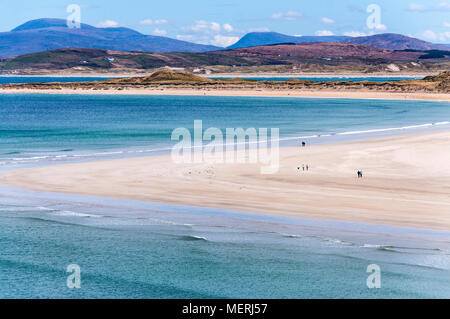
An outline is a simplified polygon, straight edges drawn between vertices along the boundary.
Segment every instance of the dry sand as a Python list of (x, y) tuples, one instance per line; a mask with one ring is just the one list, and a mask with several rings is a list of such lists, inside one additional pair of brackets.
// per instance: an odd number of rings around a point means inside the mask
[[(13, 186), (46, 191), (95, 195), (230, 209), (248, 212), (263, 212), (271, 214), (387, 224), (422, 228), (450, 230), (450, 131), (436, 131), (346, 142), (298, 147), (285, 147), (280, 149), (280, 171), (272, 175), (261, 175), (259, 164), (175, 164), (169, 155), (162, 156), (112, 160), (23, 169), (6, 172), (0, 176), (0, 183)], [(365, 177), (358, 180), (355, 173), (359, 169), (363, 170)], [(302, 172), (301, 163), (311, 165), (309, 172)]]
[(116, 95), (120, 94), (125, 95), (171, 95), (194, 96), (243, 96), (266, 97), (300, 97), (323, 98), (345, 98), (368, 99), (383, 99), (406, 100), (423, 100), (450, 101), (450, 94), (442, 93), (426, 93), (422, 92), (414, 93), (369, 91), (357, 90), (359, 91), (318, 90), (314, 91), (300, 90), (283, 90), (261, 89), (250, 90), (246, 89), (219, 89), (165, 88), (149, 88), (141, 89), (137, 88), (129, 89), (113, 89), (103, 90), (81, 89), (7, 89), (0, 88), (0, 93), (13, 94), (43, 94), (112, 94)]

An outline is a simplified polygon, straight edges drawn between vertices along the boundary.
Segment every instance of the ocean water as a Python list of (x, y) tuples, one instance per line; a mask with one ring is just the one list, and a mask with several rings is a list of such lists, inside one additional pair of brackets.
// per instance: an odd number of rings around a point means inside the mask
[(215, 127), (223, 130), (228, 127), (280, 128), (280, 139), (297, 142), (300, 137), (312, 143), (346, 138), (367, 133), (374, 134), (376, 130), (389, 134), (416, 126), (428, 128), (446, 125), (450, 119), (449, 102), (366, 100), (247, 97), (146, 96), (82, 95), (45, 95), (34, 94), (26, 95), (2, 94), (0, 98), (0, 166), (38, 164), (103, 157), (145, 155), (167, 151), (175, 144), (170, 139), (172, 131), (177, 127), (193, 128), (194, 120), (202, 120), (204, 128)]
[(9, 76), (5, 77), (0, 76), (0, 84), (21, 83), (38, 83), (61, 82), (82, 82), (95, 81), (106, 80), (112, 77), (59, 77), (37, 76)]
[[(299, 79), (316, 81), (320, 82), (325, 81), (370, 81), (379, 82), (408, 80), (421, 78), (419, 77), (242, 77), (240, 78), (262, 81), (285, 81), (291, 79)], [(24, 76), (0, 76), (0, 84), (19, 83), (33, 83), (40, 82), (38, 83), (61, 82), (75, 82), (98, 81), (108, 79), (112, 77), (66, 77), (34, 76), (30, 77)], [(229, 79), (233, 77), (213, 77), (213, 79)]]
[[(274, 217), (256, 212), (252, 214), (214, 209), (64, 194), (37, 192), (0, 186), (0, 297), (5, 298), (450, 298), (450, 232), (319, 220)], [(329, 99), (277, 98), (80, 95), (16, 95), (2, 94), (0, 98), (0, 170), (82, 161), (166, 153), (174, 143), (169, 139), (173, 129), (179, 127), (192, 128), (194, 119), (202, 119), (204, 127), (278, 127), (284, 143), (297, 143), (300, 137), (311, 143), (335, 142), (344, 139), (387, 134), (400, 134), (416, 130), (449, 129), (450, 103), (444, 102)], [(367, 268), (371, 263), (381, 267), (381, 289), (369, 289), (366, 284)], [(75, 263), (81, 267), (81, 289), (68, 289), (66, 267)]]
[[(423, 77), (417, 77), (413, 76), (409, 77), (379, 77), (381, 76), (373, 77), (355, 77), (351, 76), (347, 77), (346, 76), (334, 77), (310, 77), (306, 76), (302, 77), (290, 76), (292, 77), (239, 77), (244, 79), (262, 81), (284, 81), (294, 79), (305, 80), (309, 80), (317, 82), (342, 81), (360, 82), (363, 81), (381, 82), (392, 81), (401, 81), (406, 80), (419, 79)], [(214, 77), (214, 76), (210, 78), (217, 79), (230, 79), (234, 77)]]

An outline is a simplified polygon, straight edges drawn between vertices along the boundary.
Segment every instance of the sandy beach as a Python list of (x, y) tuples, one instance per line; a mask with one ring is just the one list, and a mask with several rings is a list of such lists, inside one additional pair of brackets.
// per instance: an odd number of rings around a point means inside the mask
[(101, 94), (128, 95), (162, 95), (185, 96), (237, 96), (260, 97), (300, 97), (323, 98), (340, 98), (363, 99), (380, 99), (403, 100), (421, 100), (450, 101), (450, 94), (442, 93), (429, 93), (421, 92), (413, 93), (369, 91), (357, 90), (359, 91), (317, 90), (313, 91), (301, 90), (282, 90), (260, 89), (255, 90), (241, 89), (219, 89), (165, 88), (149, 88), (141, 89), (137, 88), (129, 89), (103, 89), (105, 90), (96, 89), (20, 89), (0, 88), (0, 94), (93, 94), (97, 95)]
[[(94, 195), (228, 209), (246, 212), (259, 212), (290, 216), (364, 222), (433, 229), (450, 230), (450, 131), (436, 131), (424, 133), (418, 133), (302, 147), (284, 147), (280, 149), (280, 169), (276, 174), (261, 175), (259, 164), (175, 164), (170, 155), (112, 160), (21, 169), (5, 172), (0, 177), (0, 183), (12, 186), (44, 191)], [(355, 172), (359, 169), (364, 171), (364, 179), (358, 179)], [(309, 164), (310, 170), (306, 172), (301, 169), (302, 164)]]

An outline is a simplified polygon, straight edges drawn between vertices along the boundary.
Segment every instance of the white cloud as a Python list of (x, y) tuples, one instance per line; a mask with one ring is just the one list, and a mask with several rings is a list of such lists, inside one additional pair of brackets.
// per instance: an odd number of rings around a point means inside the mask
[(431, 30), (426, 30), (419, 34), (419, 38), (420, 37), (429, 41), (436, 42), (445, 42), (443, 43), (450, 41), (450, 32), (446, 32), (438, 33)]
[(107, 21), (103, 21), (97, 24), (97, 27), (102, 28), (110, 28), (117, 27), (119, 26), (118, 22), (111, 20), (105, 20)]
[(219, 33), (223, 30), (226, 32), (233, 32), (234, 28), (230, 24), (226, 23), (222, 25), (220, 23), (214, 22), (210, 22), (202, 20), (198, 20), (193, 24), (194, 25), (182, 27), (183, 31), (190, 32), (209, 34)]
[(227, 47), (235, 43), (239, 40), (239, 37), (229, 36), (216, 35), (212, 41), (211, 40), (210, 44), (221, 47)]
[(168, 35), (167, 34), (167, 32), (166, 31), (162, 29), (157, 28), (153, 31), (153, 35), (162, 36)]
[(450, 22), (444, 22), (443, 26), (444, 24), (444, 27), (449, 27), (450, 29)]
[(450, 2), (441, 2), (439, 3), (434, 7), (438, 10), (450, 10)]
[(356, 31), (352, 31), (348, 32), (346, 32), (342, 33), (346, 36), (353, 37), (359, 37), (366, 36), (367, 34), (362, 32)]
[(433, 41), (437, 39), (437, 36), (435, 32), (431, 30), (427, 30), (421, 33), (422, 37), (427, 38), (425, 39), (431, 40)]
[(288, 11), (290, 12), (280, 13), (275, 13), (272, 15), (272, 19), (279, 20), (281, 19), (290, 21), (297, 20), (297, 19), (302, 17), (302, 13), (295, 11)]
[(424, 12), (427, 11), (450, 11), (450, 2), (440, 2), (434, 5), (428, 6), (422, 4), (414, 3), (410, 3), (408, 6), (408, 11)]
[(226, 32), (231, 32), (233, 31), (233, 27), (229, 24), (225, 24), (224, 23), (223, 28)]
[(332, 36), (335, 34), (331, 31), (327, 30), (319, 30), (315, 32), (315, 35), (318, 36)]
[(144, 19), (146, 20), (143, 20), (139, 22), (141, 26), (142, 25), (151, 25), (153, 24), (153, 20), (149, 19)]
[(335, 20), (325, 17), (323, 17), (322, 19), (321, 17), (321, 22), (327, 24), (331, 24), (335, 23)]
[(160, 20), (156, 20), (154, 23), (154, 24), (159, 25), (167, 24), (168, 22), (167, 20), (163, 19), (158, 19)]
[(211, 35), (205, 34), (198, 34), (194, 35), (178, 35), (175, 37), (179, 40), (197, 43), (207, 45), (212, 45), (222, 47), (226, 47), (231, 45), (235, 43), (239, 40), (239, 37), (235, 36), (230, 36), (222, 35), (218, 34), (211, 37)]
[(176, 35), (176, 39), (184, 41), (194, 41), (194, 36), (190, 35)]
[(169, 22), (165, 19), (153, 20), (151, 19), (141, 20), (140, 23), (142, 25), (161, 25), (166, 24)]
[(247, 33), (254, 32), (269, 32), (270, 30), (270, 29), (266, 27), (262, 27), (260, 28), (251, 28), (247, 30)]
[(239, 40), (239, 37), (235, 35), (242, 33), (235, 30), (233, 26), (228, 23), (221, 24), (217, 22), (214, 22), (202, 20), (197, 20), (192, 25), (188, 26), (182, 27), (182, 30), (187, 34), (180, 34), (176, 36), (177, 39), (196, 43), (212, 45), (216, 46), (225, 47), (229, 46), (233, 44)]
[(386, 31), (387, 29), (386, 25), (382, 24), (377, 24), (379, 25), (376, 25), (375, 29), (378, 31)]
[[(221, 26), (219, 23), (215, 22), (210, 22), (202, 20), (197, 20), (194, 24), (190, 26), (184, 27), (183, 28), (184, 31), (198, 32), (207, 33), (216, 32), (216, 33), (221, 31)], [(226, 28), (231, 27), (229, 24)]]
[(216, 32), (220, 32), (221, 28), (220, 24), (215, 22), (211, 22), (211, 30)]

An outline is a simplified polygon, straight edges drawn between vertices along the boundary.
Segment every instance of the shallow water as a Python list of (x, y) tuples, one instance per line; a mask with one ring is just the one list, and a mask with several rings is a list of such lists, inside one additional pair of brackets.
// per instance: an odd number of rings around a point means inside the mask
[[(301, 77), (294, 77), (296, 76), (288, 77), (248, 77), (244, 76), (244, 77), (239, 76), (239, 78), (251, 80), (262, 81), (283, 81), (295, 79), (304, 80), (310, 80), (316, 82), (342, 81), (360, 82), (363, 81), (379, 82), (394, 81), (400, 81), (416, 79), (420, 79), (423, 77), (362, 77), (347, 77), (343, 76), (339, 77), (307, 77), (309, 76)], [(230, 79), (234, 77), (215, 77), (211, 76), (212, 79)]]
[[(390, 227), (386, 228), (363, 224), (295, 219), (274, 221), (271, 217), (240, 214), (236, 217), (233, 212), (170, 206), (122, 200), (106, 201), (92, 197), (88, 199), (69, 195), (35, 194), (31, 192), (20, 192), (20, 207), (10, 190), (2, 189), (10, 195), (2, 199), (0, 241), (2, 248), (0, 263), (0, 296), (8, 298), (24, 297), (55, 298), (332, 298), (423, 298), (450, 297), (450, 245), (448, 232), (416, 231), (412, 229)], [(66, 266), (76, 263), (82, 268), (82, 289), (71, 290), (66, 287)], [(380, 265), (382, 273), (382, 288), (368, 290), (366, 267), (371, 264)]]
[(112, 77), (58, 77), (36, 76), (29, 77), (25, 76), (12, 76), (4, 77), (0, 76), (0, 84), (23, 83), (39, 83), (62, 82), (81, 82), (98, 81), (108, 79)]
[[(24, 76), (0, 76), (0, 84), (19, 83), (38, 83), (61, 82), (77, 82), (98, 81), (113, 78), (112, 76), (108, 77), (82, 77), (78, 76), (68, 77), (34, 76), (30, 77)], [(414, 79), (418, 79), (421, 77), (242, 77), (240, 78), (262, 81), (283, 81), (291, 79), (300, 79), (318, 81), (372, 81), (377, 82), (394, 81), (398, 81)], [(214, 79), (219, 79), (230, 78), (232, 77), (210, 77)]]
[(280, 128), (280, 138), (287, 141), (301, 138), (310, 142), (328, 141), (329, 137), (350, 138), (356, 133), (360, 134), (388, 133), (406, 131), (416, 125), (431, 129), (434, 124), (448, 124), (450, 117), (450, 103), (445, 102), (339, 99), (278, 98), (242, 97), (152, 96), (78, 95), (0, 94), (0, 166), (34, 164), (72, 160), (83, 160), (115, 156), (135, 156), (167, 151), (176, 143), (169, 139), (174, 128), (183, 127), (192, 130), (194, 120), (202, 120), (204, 129), (215, 127), (224, 130), (228, 127)]

